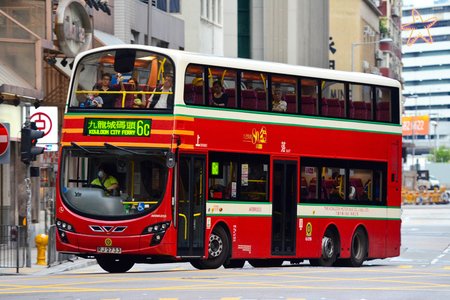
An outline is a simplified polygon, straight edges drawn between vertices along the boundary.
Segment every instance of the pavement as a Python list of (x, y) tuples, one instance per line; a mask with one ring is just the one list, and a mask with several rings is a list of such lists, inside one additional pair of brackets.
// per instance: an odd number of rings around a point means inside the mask
[[(72, 259), (61, 262), (54, 263), (51, 265), (37, 265), (37, 248), (32, 248), (31, 253), (31, 267), (27, 267), (19, 268), (19, 272), (17, 274), (17, 268), (0, 268), (0, 276), (7, 275), (31, 275), (42, 276), (74, 270), (86, 267), (92, 265), (97, 264), (97, 261), (94, 259), (87, 259), (76, 257)], [(48, 253), (46, 250), (46, 258), (48, 257)]]

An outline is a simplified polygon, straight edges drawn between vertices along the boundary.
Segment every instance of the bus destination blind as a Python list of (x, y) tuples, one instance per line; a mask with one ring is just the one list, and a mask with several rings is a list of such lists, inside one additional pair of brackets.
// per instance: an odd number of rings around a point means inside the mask
[(114, 119), (92, 118), (86, 118), (84, 126), (83, 135), (88, 136), (96, 136), (139, 137), (149, 137), (151, 130), (151, 119)]

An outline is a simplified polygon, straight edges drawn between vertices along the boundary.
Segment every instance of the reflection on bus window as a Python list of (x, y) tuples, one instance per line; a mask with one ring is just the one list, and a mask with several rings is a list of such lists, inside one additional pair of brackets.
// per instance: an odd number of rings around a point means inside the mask
[[(322, 88), (322, 97), (326, 99), (322, 104), (323, 107), (326, 102), (327, 108), (327, 113), (325, 116), (336, 118), (346, 118), (346, 107), (347, 109), (346, 100), (346, 95), (345, 84), (340, 82), (328, 81), (324, 81)], [(349, 113), (351, 119), (354, 115), (354, 108), (352, 111), (353, 106), (351, 102), (348, 106), (350, 107)]]
[(390, 122), (392, 121), (391, 114), (392, 99), (391, 98), (391, 89), (389, 88), (380, 87), (376, 87), (375, 91), (376, 99), (376, 119), (377, 121), (386, 122)]
[[(69, 108), (81, 107), (86, 109), (93, 108), (98, 108), (98, 106), (87, 105), (89, 99), (88, 95), (93, 93), (94, 87), (99, 87), (98, 92), (104, 103), (103, 108), (122, 109), (140, 108), (142, 109), (146, 107), (145, 103), (149, 99), (156, 87), (161, 86), (164, 81), (164, 77), (168, 75), (173, 75), (173, 65), (170, 59), (163, 55), (147, 51), (139, 51), (111, 50), (90, 55), (83, 58), (75, 71), (75, 75), (73, 83), (72, 93), (69, 104)], [(107, 81), (103, 79), (108, 77), (111, 79)], [(123, 70), (119, 73), (117, 70)]]
[(373, 111), (372, 107), (373, 105), (372, 92), (372, 88), (367, 85), (351, 84), (350, 87), (351, 95), (350, 99), (353, 104), (355, 112), (354, 119), (363, 120), (371, 120), (373, 119), (372, 115)]
[(301, 113), (305, 115), (318, 115), (318, 81), (310, 79), (302, 79), (301, 82)]

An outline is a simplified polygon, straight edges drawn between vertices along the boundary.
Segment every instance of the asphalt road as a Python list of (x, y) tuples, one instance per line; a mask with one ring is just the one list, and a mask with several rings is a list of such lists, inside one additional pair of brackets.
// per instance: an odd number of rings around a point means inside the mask
[(241, 269), (196, 270), (188, 264), (135, 265), (127, 274), (108, 274), (95, 264), (84, 268), (70, 271), (61, 271), (51, 268), (33, 274), (5, 275), (0, 277), (0, 299), (166, 299), (233, 300), (266, 299), (390, 299), (445, 299), (450, 295), (450, 205), (435, 205), (433, 206), (407, 206), (403, 207), (402, 240), (401, 256), (394, 258), (365, 262), (361, 268), (334, 268), (310, 267), (307, 261), (299, 265), (291, 265), (287, 263), (278, 268), (254, 268), (247, 264)]

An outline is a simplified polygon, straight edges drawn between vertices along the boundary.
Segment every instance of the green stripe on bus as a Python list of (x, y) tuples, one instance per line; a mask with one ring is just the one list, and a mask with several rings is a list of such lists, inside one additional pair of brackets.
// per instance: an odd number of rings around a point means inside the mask
[(401, 209), (401, 207), (392, 207), (384, 206), (372, 205), (368, 205), (348, 204), (336, 204), (318, 203), (299, 203), (296, 205), (301, 206), (326, 206), (343, 207), (347, 207), (374, 208), (393, 209)]

